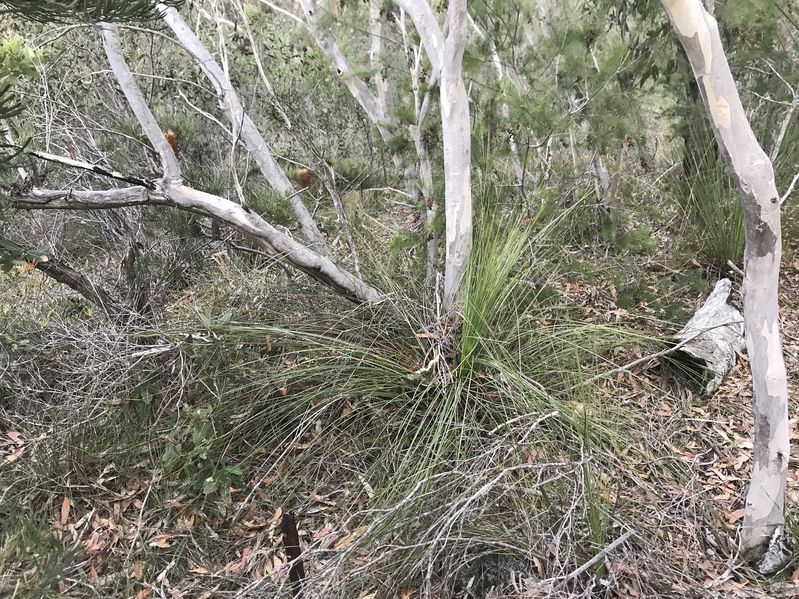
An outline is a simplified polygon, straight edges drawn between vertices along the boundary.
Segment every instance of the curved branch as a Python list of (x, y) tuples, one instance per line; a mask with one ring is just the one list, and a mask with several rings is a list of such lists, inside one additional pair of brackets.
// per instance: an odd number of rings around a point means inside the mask
[(310, 213), (298, 195), (292, 195), (295, 189), (274, 158), (271, 150), (255, 124), (247, 114), (234, 88), (224, 72), (197, 36), (185, 22), (178, 11), (172, 8), (163, 7), (165, 21), (176, 35), (178, 41), (195, 60), (215, 89), (219, 97), (219, 103), (231, 122), (234, 134), (241, 136), (250, 154), (255, 160), (264, 176), (275, 191), (287, 196), (299, 224), (302, 238), (309, 245), (318, 251), (327, 253), (326, 246)]
[(23, 209), (73, 209), (93, 210), (145, 205), (167, 206), (192, 212), (223, 221), (251, 239), (266, 253), (302, 271), (331, 288), (351, 301), (375, 304), (383, 303), (387, 298), (372, 286), (337, 265), (330, 259), (303, 245), (271, 225), (255, 212), (227, 199), (179, 184), (171, 184), (164, 179), (158, 182), (156, 192), (142, 187), (123, 188), (103, 191), (83, 190), (79, 191), (35, 189), (12, 198), (15, 205)]
[(131, 184), (145, 187), (151, 190), (155, 190), (155, 184), (148, 179), (132, 175), (128, 175), (112, 170), (107, 169), (101, 166), (53, 154), (37, 151), (32, 151), (27, 154), (43, 160), (91, 172), (97, 175), (114, 179)]
[(125, 312), (123, 305), (113, 298), (109, 292), (91, 282), (86, 276), (60, 260), (48, 259), (50, 260), (35, 263), (35, 268), (54, 280), (71, 288), (110, 317), (117, 317)]
[(159, 154), (164, 172), (165, 179), (171, 182), (181, 182), (181, 172), (173, 149), (165, 138), (163, 133), (137, 85), (125, 61), (121, 46), (118, 29), (116, 25), (105, 23), (101, 25), (103, 42), (107, 57), (117, 80), (129, 104), (149, 141)]

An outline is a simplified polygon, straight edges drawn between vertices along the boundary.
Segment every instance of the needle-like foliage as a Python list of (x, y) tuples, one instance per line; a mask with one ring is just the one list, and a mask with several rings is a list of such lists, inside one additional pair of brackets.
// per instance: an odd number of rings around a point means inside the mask
[[(42, 22), (92, 21), (126, 21), (147, 20), (157, 18), (161, 15), (156, 3), (152, 0), (4, 0), (0, 4), (3, 8), (2, 12), (9, 12), (30, 20)], [(165, 0), (165, 5), (176, 6), (182, 4), (182, 0)]]

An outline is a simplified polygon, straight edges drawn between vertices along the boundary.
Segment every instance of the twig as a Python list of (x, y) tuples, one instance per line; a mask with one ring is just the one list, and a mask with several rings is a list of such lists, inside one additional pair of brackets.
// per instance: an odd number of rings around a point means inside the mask
[(606, 557), (609, 554), (633, 535), (633, 531), (628, 531), (600, 551), (592, 558), (584, 564), (564, 577), (556, 579), (565, 581), (572, 580), (591, 568)]
[(283, 538), (283, 543), (287, 559), (290, 565), (289, 570), (289, 577), (292, 587), (292, 593), (295, 598), (302, 597), (302, 583), (305, 576), (299, 537), (296, 522), (294, 516), (291, 512), (284, 511), (282, 516), (280, 525)]
[(743, 278), (745, 275), (744, 271), (738, 267), (735, 263), (728, 259), (727, 262), (727, 266), (736, 273)]
[[(525, 419), (532, 415), (531, 413), (527, 413), (509, 420), (496, 426), (487, 434), (492, 435), (502, 428), (521, 420)], [(554, 410), (538, 418), (529, 428), (536, 428), (538, 424), (542, 423), (545, 420), (555, 416), (559, 416), (560, 414), (559, 410)]]
[[(6, 124), (4, 133), (6, 139), (11, 146), (18, 147), (17, 141), (12, 132), (9, 124)], [(19, 176), (22, 181), (26, 181), (32, 177), (23, 167), (19, 166), (18, 165), (17, 170)]]
[(290, 18), (299, 23), (303, 22), (301, 18), (290, 12), (272, 3), (267, 0), (258, 0), (263, 4), (273, 10)]
[(783, 82), (790, 92), (793, 98), (786, 113), (769, 157), (773, 163), (778, 155), (788, 128), (796, 109), (799, 104), (799, 95), (797, 95), (796, 89), (788, 83), (785, 79), (769, 61), (767, 64), (775, 75)]
[(773, 147), (770, 156), (771, 161), (774, 162), (778, 155), (784, 140), (788, 128), (796, 109), (799, 104), (799, 96), (794, 96), (793, 100), (790, 104), (782, 123)]
[(227, 137), (229, 139), (233, 139), (234, 135), (222, 122), (213, 115), (202, 109), (191, 102), (182, 90), (178, 89), (178, 93), (185, 103), (201, 115), (214, 123), (220, 127)]
[(790, 185), (789, 185), (788, 189), (780, 200), (780, 206), (784, 203), (793, 191), (796, 183), (799, 178), (799, 171), (794, 177)]
[(117, 171), (109, 170), (101, 166), (53, 154), (36, 151), (31, 151), (26, 153), (42, 160), (88, 171), (96, 174), (102, 176), (144, 187), (152, 191), (156, 189), (155, 183), (151, 180), (145, 178), (132, 175), (126, 175)]

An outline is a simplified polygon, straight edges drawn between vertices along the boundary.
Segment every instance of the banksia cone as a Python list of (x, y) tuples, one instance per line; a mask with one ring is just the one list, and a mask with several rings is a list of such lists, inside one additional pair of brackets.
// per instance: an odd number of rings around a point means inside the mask
[(164, 133), (164, 137), (171, 147), (173, 151), (177, 156), (179, 148), (176, 135), (173, 130), (169, 130)]
[(297, 179), (299, 184), (301, 188), (308, 188), (310, 185), (310, 174), (308, 169), (301, 169), (297, 171)]

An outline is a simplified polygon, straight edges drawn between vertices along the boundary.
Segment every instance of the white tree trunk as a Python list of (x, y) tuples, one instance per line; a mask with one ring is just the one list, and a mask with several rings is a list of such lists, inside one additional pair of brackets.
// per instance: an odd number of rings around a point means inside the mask
[(466, 0), (453, 0), (449, 2), (444, 35), (429, 4), (424, 0), (395, 0), (398, 5), (410, 16), (420, 36), (433, 69), (440, 82), (440, 100), (444, 154), (446, 236), (446, 248), (443, 307), (445, 312), (451, 314), (458, 309), (462, 301), (462, 286), (472, 242), (471, 151), (469, 102), (462, 76), (462, 61), (466, 40), (468, 18)]
[(782, 534), (789, 453), (787, 383), (779, 329), (778, 290), (781, 252), (780, 204), (771, 162), (756, 140), (745, 113), (723, 50), (716, 21), (703, 7), (701, 0), (661, 0), (689, 59), (703, 98), (718, 143), (738, 184), (745, 217), (746, 239), (744, 293), (744, 314), (747, 349), (752, 370), (754, 405), (754, 445), (752, 478), (746, 500), (742, 537), (744, 548), (750, 550), (762, 548), (773, 534)]
[(385, 301), (385, 296), (359, 278), (342, 269), (326, 256), (298, 242), (269, 224), (255, 212), (230, 200), (191, 188), (183, 185), (179, 166), (171, 147), (165, 138), (141, 91), (138, 87), (124, 59), (116, 26), (103, 24), (103, 39), (110, 65), (125, 96), (146, 136), (161, 156), (165, 175), (161, 180), (139, 187), (99, 191), (59, 191), (35, 189), (15, 199), (17, 207), (32, 209), (103, 209), (148, 204), (171, 206), (221, 220), (251, 239), (268, 253), (288, 263), (327, 285), (346, 297), (355, 301), (377, 304)]
[[(462, 76), (460, 63), (463, 51), (463, 43), (458, 50), (448, 40), (445, 65), (442, 71), (440, 96), (444, 153), (446, 244), (444, 293), (444, 308), (446, 312), (458, 307), (461, 300), (462, 284), (472, 243), (472, 207), (470, 162), (471, 158), (469, 102)], [(459, 3), (451, 3), (451, 8)]]
[(284, 172), (274, 158), (271, 150), (255, 124), (247, 114), (236, 92), (227, 76), (194, 32), (188, 26), (176, 9), (160, 5), (163, 11), (165, 21), (176, 35), (178, 41), (195, 60), (218, 94), (219, 103), (231, 122), (234, 135), (240, 135), (263, 175), (274, 190), (288, 198), (298, 222), (302, 239), (311, 247), (320, 252), (327, 253), (326, 245), (320, 235), (315, 222)]

